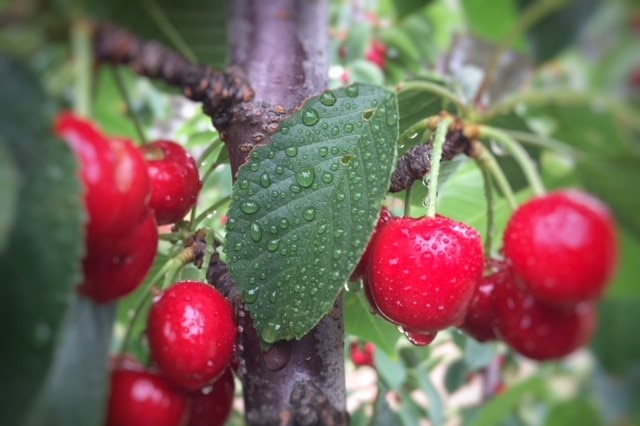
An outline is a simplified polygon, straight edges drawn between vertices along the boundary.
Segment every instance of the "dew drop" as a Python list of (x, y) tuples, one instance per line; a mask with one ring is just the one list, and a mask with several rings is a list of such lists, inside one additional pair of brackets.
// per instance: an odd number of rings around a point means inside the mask
[(292, 184), (289, 189), (294, 193), (298, 193), (301, 192), (302, 188), (298, 185)]
[(242, 243), (240, 242), (234, 244), (233, 249), (235, 251), (241, 251), (242, 249)]
[(325, 157), (326, 157), (328, 153), (328, 149), (327, 147), (323, 147), (319, 149), (319, 155), (324, 158)]
[(296, 180), (299, 185), (305, 188), (310, 187), (313, 183), (315, 179), (315, 172), (313, 168), (303, 170), (297, 173), (296, 174)]
[(336, 126), (334, 126), (331, 130), (331, 134), (332, 136), (336, 136), (338, 135), (340, 131), (338, 127)]
[(243, 291), (243, 296), (244, 300), (247, 304), (251, 304), (255, 302), (257, 300), (259, 293), (259, 287), (257, 287), (252, 289)]
[(317, 111), (313, 108), (309, 107), (303, 112), (302, 119), (303, 123), (307, 126), (312, 126), (318, 123), (319, 119), (319, 115)]
[(293, 147), (287, 147), (285, 150), (285, 154), (290, 157), (294, 157), (298, 154), (298, 150), (297, 147), (291, 146)]
[(260, 207), (256, 202), (252, 201), (243, 201), (240, 205), (240, 210), (247, 214), (251, 214), (256, 213), (259, 209), (260, 211)]
[(332, 182), (334, 177), (332, 176), (334, 175), (328, 172), (324, 172), (322, 176), (322, 181), (328, 184)]
[(280, 220), (279, 225), (282, 230), (287, 229), (289, 225), (289, 223), (287, 219), (284, 218)]
[(262, 229), (260, 225), (256, 222), (253, 222), (250, 227), (250, 235), (253, 241), (257, 242), (261, 241), (262, 237)]
[(260, 185), (264, 188), (268, 188), (271, 184), (271, 180), (268, 174), (266, 172), (262, 174), (260, 178)]
[(332, 106), (336, 103), (337, 99), (335, 95), (330, 91), (325, 91), (320, 97), (320, 101), (323, 105), (328, 106)]
[(284, 167), (280, 166), (277, 166), (275, 172), (276, 170), (276, 174), (281, 175), (284, 173)]
[(259, 164), (257, 163), (251, 163), (250, 166), (250, 170), (254, 172), (258, 171), (259, 167)]
[(353, 85), (346, 88), (346, 95), (353, 98), (357, 97), (359, 93), (358, 90), (358, 86)]
[(438, 333), (422, 332), (417, 332), (406, 330), (404, 330), (404, 334), (407, 339), (411, 343), (416, 346), (425, 346), (429, 344), (434, 340)]
[(250, 184), (250, 183), (247, 179), (243, 179), (239, 181), (239, 188), (245, 190), (249, 188)]
[(303, 218), (304, 216), (305, 220), (310, 221), (314, 220), (316, 215), (316, 212), (314, 208), (307, 208), (303, 213)]
[(271, 239), (267, 244), (267, 249), (272, 252), (274, 252), (278, 249), (279, 245), (279, 240), (275, 239)]
[(343, 130), (344, 128), (345, 133), (349, 133), (353, 132), (354, 128), (353, 124), (349, 123), (347, 123), (346, 125), (345, 123)]
[(235, 227), (237, 223), (237, 220), (234, 218), (229, 218), (227, 222), (227, 229), (228, 231), (232, 231)]

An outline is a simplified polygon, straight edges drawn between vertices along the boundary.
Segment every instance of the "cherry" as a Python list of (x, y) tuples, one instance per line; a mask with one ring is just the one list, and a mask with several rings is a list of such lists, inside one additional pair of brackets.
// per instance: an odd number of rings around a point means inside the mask
[(211, 386), (191, 394), (192, 405), (191, 406), (191, 413), (188, 426), (223, 426), (231, 413), (234, 396), (235, 388), (234, 378), (231, 369), (227, 369), (223, 375)]
[(151, 371), (146, 371), (141, 368), (133, 369), (118, 368), (111, 373), (111, 386), (107, 414), (106, 426), (183, 426), (187, 424), (189, 412), (189, 400), (187, 395), (173, 387), (162, 377)]
[(510, 270), (505, 262), (493, 261), (489, 261), (487, 266), (489, 270), (487, 275), (482, 278), (476, 290), (467, 312), (463, 323), (460, 327), (462, 330), (480, 342), (485, 342), (497, 338), (493, 329), (493, 293), (496, 285), (500, 285), (507, 280), (512, 279)]
[(569, 305), (598, 298), (613, 275), (617, 258), (617, 251), (614, 221), (607, 207), (594, 197), (578, 190), (565, 190), (532, 199), (517, 210), (510, 220), (504, 234), (504, 253), (515, 273), (534, 296), (550, 304)]
[(518, 288), (514, 280), (507, 280), (495, 286), (493, 303), (494, 315), (494, 329), (497, 335), (516, 351), (525, 356), (540, 361), (555, 359), (566, 356), (589, 341), (596, 327), (596, 310), (591, 302), (586, 302), (570, 307), (555, 307), (543, 304), (532, 295)]
[(148, 163), (148, 174), (151, 180), (151, 193), (150, 206), (154, 211), (159, 225), (174, 223), (182, 219), (195, 204), (202, 185), (200, 180), (196, 163), (192, 156), (179, 144), (169, 141), (160, 140), (145, 145), (141, 148)]
[(386, 64), (387, 46), (382, 42), (377, 40), (373, 40), (368, 50), (365, 55), (366, 59), (371, 62), (377, 65), (380, 69), (385, 70), (386, 68)]
[(352, 274), (349, 281), (356, 281), (360, 280), (364, 277), (368, 263), (370, 255), (371, 248), (373, 244), (373, 240), (376, 236), (379, 231), (391, 220), (392, 216), (391, 212), (387, 209), (383, 207), (381, 210), (379, 218), (373, 233), (365, 250), (360, 260)]
[(117, 239), (100, 239), (90, 238), (87, 245), (87, 254), (83, 261), (84, 279), (78, 291), (99, 303), (111, 301), (133, 292), (143, 281), (150, 269), (156, 256), (158, 245), (158, 229), (153, 215), (149, 211), (145, 220), (128, 236)]
[(85, 204), (88, 215), (87, 235), (94, 238), (116, 238), (125, 236), (132, 232), (145, 217), (150, 188), (149, 178), (146, 172), (146, 165), (143, 158), (131, 142), (123, 140), (110, 141), (90, 122), (67, 112), (59, 114), (54, 127), (55, 133), (67, 142), (79, 161), (80, 175), (85, 188)]
[(363, 345), (359, 342), (355, 341), (350, 344), (350, 356), (351, 360), (356, 367), (365, 366), (374, 366), (374, 360), (375, 346), (372, 342), (368, 342)]
[(401, 326), (421, 343), (434, 337), (437, 331), (461, 323), (483, 271), (483, 251), (480, 235), (473, 228), (445, 217), (425, 217), (416, 219), (411, 217), (393, 218), (380, 231), (371, 250), (367, 279), (372, 299), (379, 312), (390, 321)]
[(163, 374), (179, 385), (189, 390), (197, 390), (213, 382), (227, 369), (233, 356), (236, 333), (236, 326), (231, 306), (223, 296), (213, 287), (207, 284), (193, 281), (183, 281), (172, 286), (154, 301), (149, 313), (147, 332), (151, 354)]

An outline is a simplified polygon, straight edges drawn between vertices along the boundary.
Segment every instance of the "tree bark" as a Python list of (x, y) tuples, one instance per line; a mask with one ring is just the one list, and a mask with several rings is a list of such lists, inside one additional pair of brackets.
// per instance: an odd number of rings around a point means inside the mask
[[(228, 147), (234, 176), (253, 148), (268, 141), (282, 120), (300, 106), (305, 99), (326, 89), (328, 29), (328, 0), (237, 0), (230, 3), (229, 33), (231, 66), (242, 70), (255, 94), (252, 101), (238, 104), (231, 113), (231, 119), (220, 128), (222, 138)], [(236, 301), (239, 328), (238, 349), (238, 373), (243, 383), (244, 397), (247, 423), (251, 425), (346, 425), (348, 421), (344, 369), (344, 336), (341, 300), (337, 301), (333, 310), (306, 336), (298, 341), (278, 342), (265, 353), (261, 351), (260, 342), (251, 320), (230, 280), (225, 266), (214, 256), (210, 269), (209, 279)]]

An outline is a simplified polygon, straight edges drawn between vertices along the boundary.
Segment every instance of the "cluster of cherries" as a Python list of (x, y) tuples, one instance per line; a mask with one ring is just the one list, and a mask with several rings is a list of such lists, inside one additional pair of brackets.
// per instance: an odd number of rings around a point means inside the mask
[[(110, 302), (131, 293), (140, 285), (149, 271), (156, 255), (158, 243), (158, 225), (172, 224), (181, 220), (195, 204), (202, 186), (195, 161), (181, 145), (170, 141), (157, 141), (138, 147), (129, 140), (104, 136), (93, 123), (69, 113), (61, 113), (54, 124), (54, 132), (69, 144), (78, 161), (80, 178), (84, 188), (84, 203), (87, 214), (86, 237), (86, 252), (83, 262), (83, 280), (77, 291), (98, 303)], [(223, 425), (230, 413), (234, 394), (234, 378), (230, 367), (234, 352), (236, 329), (235, 317), (231, 305), (215, 288), (205, 283), (186, 281), (174, 284), (155, 298), (147, 320), (147, 333), (153, 367), (145, 367), (126, 356), (116, 358), (112, 369), (110, 394), (106, 425), (123, 426), (152, 424), (156, 426), (197, 425)]]
[(430, 218), (392, 217), (387, 210), (383, 209), (374, 234), (360, 262), (352, 275), (352, 280), (363, 279), (365, 291), (373, 311), (399, 327), (411, 342), (422, 346), (430, 343), (439, 331), (452, 326), (458, 327), (479, 341), (502, 340), (519, 353), (536, 360), (556, 359), (567, 355), (588, 342), (596, 327), (596, 302), (612, 278), (617, 259), (616, 235), (614, 221), (607, 207), (594, 197), (578, 190), (564, 190), (537, 197), (522, 205), (512, 216), (504, 233), (503, 248), (504, 260), (485, 260), (480, 234), (471, 227), (442, 216)]
[(236, 337), (236, 321), (231, 305), (215, 288), (205, 283), (190, 281), (184, 281), (175, 284), (156, 298), (148, 316), (147, 333), (151, 356), (156, 368), (145, 368), (136, 363), (120, 361), (113, 371), (111, 378), (111, 392), (107, 416), (107, 426), (135, 426), (147, 424), (157, 426), (223, 426), (231, 412), (235, 388), (232, 364)]
[(181, 145), (170, 141), (157, 141), (138, 147), (130, 141), (120, 138), (110, 138), (102, 134), (93, 123), (69, 113), (61, 113), (54, 124), (54, 132), (68, 143), (78, 160), (80, 177), (84, 187), (84, 202), (87, 215), (86, 238), (86, 252), (83, 261), (83, 280), (78, 291), (98, 303), (113, 301), (130, 293), (140, 285), (150, 269), (156, 255), (158, 243), (158, 225), (170, 224), (179, 221), (194, 205), (201, 187), (197, 166), (194, 160)]

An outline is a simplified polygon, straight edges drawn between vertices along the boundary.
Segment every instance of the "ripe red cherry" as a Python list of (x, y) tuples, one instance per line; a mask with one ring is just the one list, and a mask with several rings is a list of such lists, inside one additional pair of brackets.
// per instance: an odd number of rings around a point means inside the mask
[(367, 279), (371, 296), (380, 313), (390, 321), (401, 326), (413, 336), (428, 337), (432, 340), (436, 331), (461, 323), (483, 271), (483, 251), (480, 235), (473, 228), (445, 217), (419, 218), (404, 217), (391, 219), (378, 234), (371, 250)]
[(148, 174), (151, 180), (151, 192), (150, 207), (154, 210), (159, 225), (174, 223), (182, 219), (195, 204), (202, 185), (195, 160), (181, 145), (170, 141), (156, 141), (141, 147), (148, 164)]
[(541, 361), (556, 359), (569, 354), (589, 341), (596, 327), (596, 310), (591, 302), (586, 302), (570, 307), (555, 307), (544, 304), (536, 300), (534, 296), (518, 288), (512, 279), (495, 286), (493, 303), (494, 313), (494, 328), (497, 335), (516, 351), (530, 358)]
[(617, 248), (614, 221), (606, 206), (594, 197), (576, 190), (567, 190), (553, 193), (533, 199), (520, 207), (510, 220), (504, 235), (504, 252), (516, 275), (521, 278), (528, 289), (535, 297), (550, 304), (569, 305), (598, 298), (613, 275), (617, 258)]
[(382, 42), (377, 40), (373, 40), (368, 50), (365, 55), (366, 59), (371, 62), (377, 65), (380, 69), (385, 70), (386, 68), (386, 64), (387, 46)]
[(374, 366), (374, 360), (375, 346), (372, 342), (368, 342), (363, 345), (359, 342), (353, 341), (350, 346), (350, 356), (351, 360), (356, 367), (365, 366)]
[(391, 220), (392, 216), (391, 212), (387, 209), (383, 207), (381, 210), (380, 216), (377, 223), (373, 233), (367, 246), (360, 260), (352, 274), (350, 278), (351, 281), (356, 281), (360, 280), (364, 277), (365, 273), (368, 263), (370, 255), (371, 248), (373, 244), (373, 240), (376, 236), (379, 231)]
[(156, 299), (149, 313), (147, 332), (151, 354), (163, 374), (179, 385), (190, 390), (197, 390), (213, 382), (227, 369), (233, 356), (236, 333), (236, 325), (231, 306), (223, 296), (213, 287), (203, 283), (191, 281), (183, 281), (172, 286)]
[(223, 375), (211, 386), (191, 394), (192, 405), (191, 406), (191, 413), (188, 426), (223, 426), (231, 413), (234, 396), (235, 386), (233, 374), (231, 369), (227, 369)]
[(78, 159), (81, 177), (85, 187), (85, 203), (89, 219), (87, 227), (88, 236), (95, 238), (116, 238), (128, 235), (138, 226), (145, 216), (150, 188), (149, 178), (146, 172), (146, 165), (141, 155), (131, 142), (122, 140), (109, 141), (92, 123), (68, 113), (61, 113), (57, 119), (54, 130), (56, 134), (66, 140)]
[(115, 300), (132, 292), (141, 284), (151, 268), (157, 252), (158, 242), (158, 231), (154, 217), (149, 211), (145, 220), (128, 236), (117, 239), (98, 239), (90, 238), (87, 245), (87, 254), (83, 261), (84, 279), (78, 291), (99, 303)]
[(493, 293), (496, 285), (500, 285), (506, 281), (512, 279), (510, 270), (504, 262), (492, 261), (488, 264), (489, 269), (489, 273), (482, 278), (476, 290), (468, 309), (463, 323), (460, 328), (465, 332), (480, 342), (484, 342), (497, 339), (493, 328)]
[(169, 384), (165, 379), (150, 371), (118, 368), (111, 373), (111, 385), (106, 422), (107, 426), (183, 426), (187, 424), (189, 412), (189, 400), (187, 395)]

